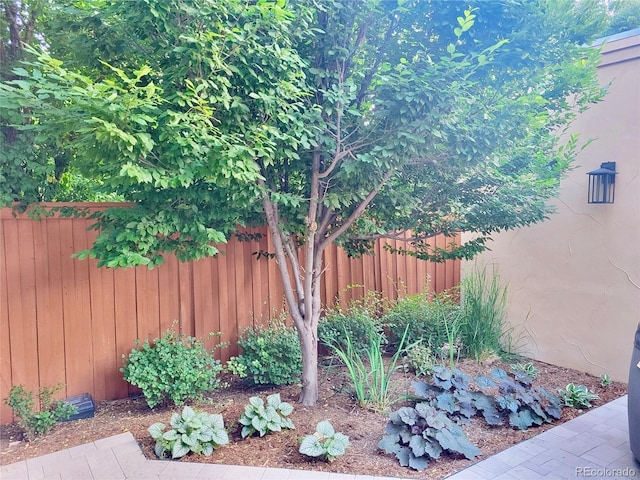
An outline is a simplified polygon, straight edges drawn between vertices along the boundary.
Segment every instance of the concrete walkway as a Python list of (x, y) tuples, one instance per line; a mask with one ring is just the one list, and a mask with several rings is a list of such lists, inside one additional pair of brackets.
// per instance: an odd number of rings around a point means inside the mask
[[(626, 395), (612, 402), (587, 412), (578, 417), (473, 465), (449, 477), (448, 480), (518, 480), (596, 478), (609, 478), (613, 479), (640, 478), (640, 466), (633, 458), (629, 449)], [(129, 432), (43, 456), (0, 467), (0, 480), (233, 480), (399, 480), (379, 477), (308, 471), (148, 460), (144, 457), (133, 436)]]

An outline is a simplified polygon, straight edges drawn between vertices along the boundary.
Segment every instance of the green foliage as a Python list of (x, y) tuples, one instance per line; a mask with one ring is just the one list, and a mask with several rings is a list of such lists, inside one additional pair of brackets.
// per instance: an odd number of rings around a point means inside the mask
[(209, 414), (205, 412), (196, 412), (190, 406), (185, 406), (181, 414), (173, 413), (170, 422), (171, 429), (165, 431), (166, 425), (159, 422), (152, 425), (148, 428), (148, 432), (156, 442), (154, 451), (160, 459), (169, 456), (173, 459), (181, 458), (191, 452), (207, 456), (211, 455), (214, 449), (221, 445), (229, 444), (229, 438), (224, 426), (222, 414)]
[[(449, 369), (439, 366), (434, 369), (432, 385), (422, 382), (413, 382), (413, 389), (418, 398), (425, 399), (434, 407), (445, 412), (458, 423), (465, 423), (480, 412), (489, 425), (500, 425), (508, 422), (512, 427), (523, 430), (535, 425), (552, 422), (561, 417), (560, 399), (544, 389), (533, 387), (529, 376), (520, 376), (512, 378), (502, 369), (493, 369), (490, 375), (479, 375), (473, 380), (480, 390), (469, 390), (471, 378), (458, 369)], [(494, 397), (491, 393), (486, 392), (498, 391), (498, 396)]]
[(248, 369), (242, 359), (238, 357), (231, 357), (226, 364), (226, 370), (234, 375), (239, 376), (237, 377), (244, 379), (249, 375), (247, 373)]
[(607, 374), (605, 373), (600, 375), (600, 384), (604, 389), (612, 384), (612, 380), (610, 376)]
[(330, 462), (332, 462), (335, 458), (344, 454), (349, 444), (349, 437), (341, 433), (336, 431), (329, 421), (325, 420), (318, 423), (315, 434), (304, 436), (298, 452), (311, 457), (318, 457)]
[(591, 401), (598, 400), (599, 396), (590, 390), (584, 385), (576, 385), (570, 382), (564, 389), (557, 389), (564, 405), (567, 406), (580, 409), (587, 409), (592, 407)]
[(406, 330), (408, 339), (432, 345), (434, 349), (439, 349), (448, 342), (447, 328), (455, 328), (459, 315), (459, 308), (455, 301), (452, 292), (443, 292), (430, 300), (427, 296), (420, 294), (400, 298), (390, 306), (382, 319), (382, 323), (389, 332), (389, 340), (391, 347), (396, 348)]
[(293, 406), (286, 402), (281, 401), (280, 394), (267, 395), (266, 404), (260, 397), (254, 396), (249, 399), (249, 404), (245, 405), (244, 410), (238, 422), (243, 426), (241, 432), (242, 439), (257, 433), (261, 437), (271, 432), (280, 432), (283, 428), (290, 429), (296, 428), (290, 418), (286, 418), (293, 412)]
[(124, 367), (120, 369), (126, 381), (140, 388), (150, 408), (170, 403), (181, 406), (186, 400), (200, 399), (204, 393), (222, 387), (218, 376), (223, 370), (222, 366), (204, 346), (203, 342), (168, 329), (160, 339), (156, 338), (151, 344), (147, 339), (142, 344), (136, 340), (136, 346), (125, 359)]
[(500, 277), (495, 267), (492, 272), (488, 272), (486, 267), (476, 268), (465, 274), (461, 282), (461, 296), (462, 318), (460, 325), (460, 337), (470, 357), (477, 360), (489, 352), (499, 354), (507, 349), (508, 332), (505, 325), (507, 289), (500, 284)]
[(406, 354), (403, 360), (405, 367), (413, 371), (416, 376), (423, 376), (430, 375), (433, 371), (434, 366), (437, 364), (438, 359), (429, 346), (422, 343), (415, 343), (406, 349)]
[(399, 360), (404, 351), (407, 333), (405, 332), (395, 353), (386, 365), (383, 353), (384, 336), (375, 332), (370, 332), (368, 339), (368, 347), (364, 354), (356, 349), (351, 341), (350, 335), (343, 336), (346, 342), (345, 346), (339, 343), (330, 346), (331, 350), (343, 362), (347, 369), (349, 377), (354, 386), (354, 395), (360, 407), (369, 408), (375, 411), (383, 411), (387, 409), (395, 402), (394, 393), (391, 389), (391, 377), (399, 367)]
[(238, 343), (242, 350), (242, 354), (235, 358), (231, 363), (231, 368), (240, 376), (249, 377), (256, 384), (262, 384), (283, 385), (297, 383), (302, 369), (302, 362), (300, 345), (296, 330), (292, 327), (286, 326), (283, 320), (274, 320), (267, 326), (258, 326), (248, 328), (239, 339)]
[(77, 407), (63, 401), (54, 401), (52, 397), (57, 392), (64, 386), (60, 384), (54, 387), (40, 387), (38, 393), (39, 411), (34, 411), (34, 404), (35, 402), (33, 392), (25, 390), (23, 385), (13, 386), (9, 392), (9, 395), (4, 399), (4, 403), (10, 407), (15, 415), (19, 420), (18, 424), (23, 431), (27, 440), (32, 442), (37, 436), (47, 434), (58, 421), (65, 420), (77, 413)]
[(539, 373), (538, 368), (531, 362), (525, 363), (518, 363), (511, 366), (511, 371), (518, 379), (523, 374), (531, 380), (535, 380)]
[(369, 291), (363, 298), (349, 302), (346, 306), (342, 308), (339, 303), (335, 308), (329, 309), (318, 325), (318, 340), (327, 347), (338, 346), (344, 350), (347, 344), (347, 338), (355, 350), (364, 356), (370, 345), (369, 339), (376, 335), (380, 335), (383, 344), (387, 343), (380, 317), (380, 313), (383, 307), (383, 302), (379, 292)]
[(406, 466), (421, 471), (427, 468), (429, 461), (438, 459), (442, 453), (458, 453), (464, 455), (467, 459), (472, 459), (481, 454), (480, 450), (470, 442), (462, 429), (451, 420), (447, 416), (443, 411), (439, 411), (427, 402), (419, 402), (413, 407), (402, 407), (388, 416), (390, 420), (386, 427), (386, 434), (377, 446), (388, 454), (394, 454), (402, 466)]

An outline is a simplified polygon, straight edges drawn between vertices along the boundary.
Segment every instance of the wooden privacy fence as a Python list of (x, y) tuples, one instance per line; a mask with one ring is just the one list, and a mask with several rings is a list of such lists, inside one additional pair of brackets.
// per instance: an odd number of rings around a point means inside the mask
[[(201, 338), (212, 332), (221, 332), (221, 337), (207, 340), (209, 348), (221, 341), (229, 344), (216, 352), (222, 361), (237, 353), (236, 340), (245, 328), (279, 313), (285, 305), (282, 285), (275, 260), (255, 257), (253, 251), (273, 251), (270, 236), (265, 234), (258, 243), (231, 241), (220, 249), (226, 254), (183, 264), (170, 255), (165, 264), (150, 271), (146, 267), (122, 269), (98, 268), (95, 260), (72, 259), (72, 253), (90, 247), (96, 232), (88, 231), (89, 219), (51, 217), (38, 221), (5, 209), (0, 210), (0, 397), (5, 398), (11, 386), (21, 384), (30, 390), (65, 383), (61, 397), (88, 392), (97, 400), (125, 398), (131, 390), (119, 370), (122, 365), (122, 356), (130, 351), (136, 339), (153, 339), (174, 325), (183, 333)], [(376, 243), (375, 254), (351, 260), (342, 249), (332, 246), (324, 253), (325, 270), (322, 287), (322, 298), (325, 305), (332, 305), (336, 298), (347, 300), (359, 297), (366, 291), (375, 290), (390, 298), (429, 290), (438, 292), (459, 284), (460, 266), (458, 261), (435, 264), (388, 253), (382, 248), (385, 242)], [(12, 421), (11, 411), (3, 404), (0, 410), (0, 423)], [(433, 244), (442, 247), (451, 239), (436, 237)], [(105, 208), (99, 204), (73, 204), (80, 207)]]

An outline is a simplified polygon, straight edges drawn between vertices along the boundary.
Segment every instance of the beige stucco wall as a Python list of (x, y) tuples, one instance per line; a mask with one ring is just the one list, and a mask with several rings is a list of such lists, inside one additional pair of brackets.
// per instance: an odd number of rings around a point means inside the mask
[[(490, 245), (491, 250), (475, 260), (482, 264), (498, 264), (502, 279), (509, 285), (508, 322), (520, 337), (522, 352), (535, 359), (600, 375), (607, 372), (614, 380), (627, 381), (634, 331), (640, 319), (640, 34), (605, 43), (599, 75), (602, 85), (612, 83), (605, 99), (580, 116), (572, 128), (582, 140), (595, 139), (578, 157), (573, 171), (562, 181), (560, 195), (555, 203), (558, 212), (547, 221), (534, 226), (496, 235)], [(615, 161), (617, 169), (615, 203), (608, 205), (591, 205), (587, 203), (587, 172), (596, 169), (605, 161)], [(463, 272), (474, 264), (468, 261), (463, 267)]]

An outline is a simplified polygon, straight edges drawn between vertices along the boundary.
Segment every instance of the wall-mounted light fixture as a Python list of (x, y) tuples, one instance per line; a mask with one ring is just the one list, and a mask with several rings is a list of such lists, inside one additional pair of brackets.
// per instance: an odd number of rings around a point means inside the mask
[(589, 175), (588, 192), (588, 203), (599, 204), (609, 204), (614, 203), (615, 193), (615, 181), (616, 171), (615, 162), (606, 162), (601, 164), (600, 168), (586, 173)]

